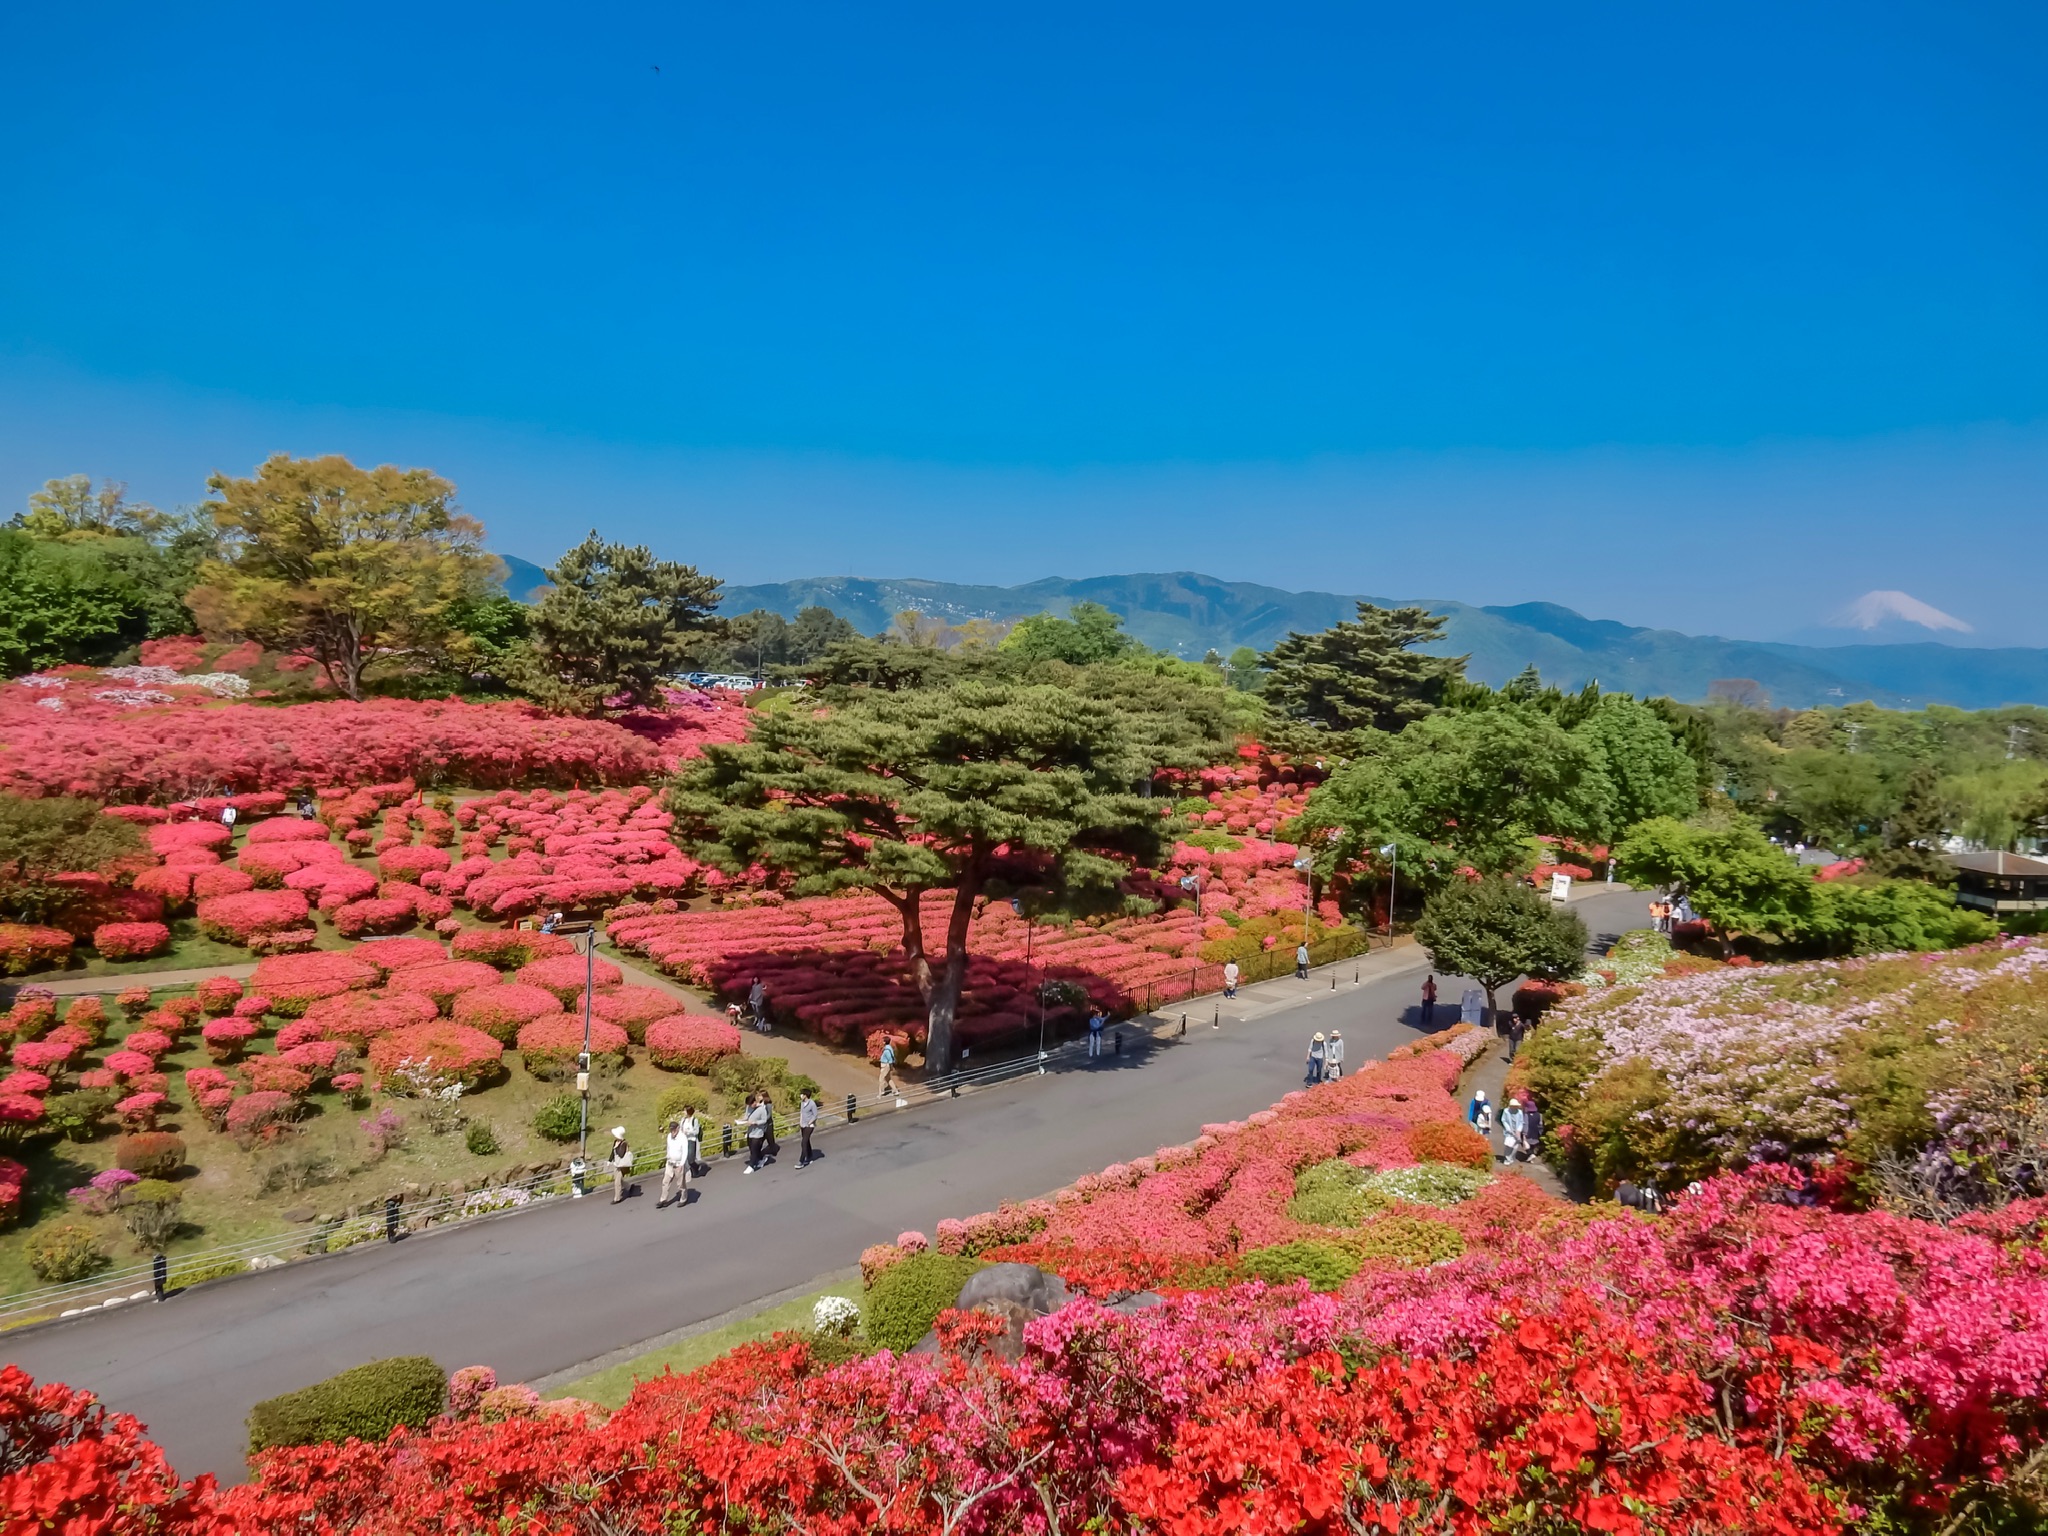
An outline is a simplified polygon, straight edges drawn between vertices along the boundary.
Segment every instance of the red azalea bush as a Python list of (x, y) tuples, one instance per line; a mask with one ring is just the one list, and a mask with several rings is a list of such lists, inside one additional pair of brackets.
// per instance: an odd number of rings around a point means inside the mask
[(439, 1071), (456, 1075), (471, 1089), (497, 1076), (502, 1066), (503, 1045), (479, 1030), (443, 1019), (428, 1023), (404, 1026), (374, 1037), (369, 1043), (369, 1061), (380, 1077), (387, 1080), (402, 1063), (430, 1064)]
[[(676, 897), (694, 888), (705, 872), (678, 849), (668, 834), (673, 820), (648, 788), (627, 790), (503, 792), (467, 803), (458, 810), (457, 821), (464, 829), (463, 858), (443, 871), (421, 874), (421, 882), (481, 914), (504, 918), (555, 908), (588, 910), (607, 907), (635, 894), (651, 898)], [(502, 844), (510, 856), (497, 862), (486, 856), (488, 848)]]
[(459, 933), (451, 943), (454, 958), (482, 961), (502, 970), (515, 970), (533, 961), (573, 954), (574, 946), (567, 937), (531, 930), (470, 929)]
[(584, 955), (565, 955), (533, 961), (521, 967), (515, 974), (515, 979), (523, 984), (541, 987), (554, 995), (566, 1006), (579, 997), (585, 989), (587, 976), (600, 989), (621, 985), (623, 974), (617, 966), (601, 959), (594, 960), (594, 967)]
[(413, 966), (443, 962), (449, 958), (446, 949), (438, 941), (421, 937), (405, 937), (388, 939), (363, 945), (351, 952), (354, 957), (375, 967), (387, 979), (392, 972)]
[(345, 938), (356, 939), (369, 935), (397, 933), (414, 926), (415, 915), (412, 905), (404, 900), (373, 898), (348, 902), (335, 908), (331, 914), (337, 932)]
[(192, 996), (197, 1000), (201, 1013), (217, 1018), (232, 1013), (244, 995), (241, 983), (232, 977), (217, 976), (205, 978), (196, 985)]
[(259, 1027), (255, 1021), (230, 1017), (208, 1021), (202, 1028), (201, 1037), (210, 1058), (217, 1062), (229, 1062), (235, 1060), (247, 1045), (259, 1032)]
[(222, 1128), (240, 1144), (246, 1147), (273, 1139), (300, 1114), (302, 1107), (297, 1096), (281, 1091), (258, 1091), (234, 1098), (225, 1111)]
[(242, 1080), (255, 1092), (278, 1092), (297, 1098), (302, 1097), (311, 1090), (314, 1081), (310, 1071), (277, 1055), (256, 1055), (248, 1058), (240, 1065)]
[[(675, 1013), (683, 1006), (681, 1001), (656, 988), (636, 985), (619, 987), (588, 994), (593, 1014), (619, 1026), (634, 1044), (643, 1043), (648, 1026)], [(580, 993), (568, 1005), (570, 1011), (580, 1013), (584, 1006), (584, 995)]]
[[(520, 1027), (516, 1037), (523, 1064), (536, 1077), (554, 1077), (573, 1070), (584, 1043), (584, 1021), (580, 1015), (558, 1014), (533, 1020)], [(589, 1022), (589, 1041), (593, 1058), (604, 1056), (623, 1064), (627, 1059), (629, 1040), (623, 1029), (595, 1017)]]
[(116, 1002), (125, 1015), (131, 1018), (138, 1018), (149, 1009), (152, 996), (151, 990), (146, 987), (128, 987), (117, 993)]
[(171, 945), (171, 934), (168, 926), (160, 922), (104, 923), (92, 931), (92, 946), (104, 959), (118, 961), (141, 959), (162, 953)]
[(713, 1017), (675, 1014), (647, 1025), (645, 1040), (650, 1060), (658, 1067), (672, 1071), (708, 1073), (719, 1059), (739, 1053), (741, 1046), (740, 1032), (726, 1020)]
[(501, 983), (467, 990), (456, 996), (450, 1015), (455, 1021), (481, 1030), (505, 1044), (512, 1043), (522, 1025), (543, 1017), (561, 1013), (562, 1005), (553, 994), (541, 988), (515, 983)]
[(191, 881), (191, 893), (194, 899), (203, 903), (211, 898), (235, 895), (255, 889), (257, 882), (250, 874), (242, 870), (223, 866), (197, 871)]
[(0, 1093), (0, 1143), (11, 1144), (18, 1143), (40, 1125), (45, 1113), (42, 1099), (31, 1095)]
[(430, 846), (400, 846), (378, 854), (377, 865), (380, 874), (390, 879), (417, 883), (420, 876), (428, 871), (441, 872), (450, 868), (452, 862), (445, 848)]
[[(19, 1219), (23, 1189), (27, 1178), (27, 1170), (24, 1165), (9, 1159), (0, 1159), (0, 1228), (11, 1226)], [(4, 1383), (0, 1383), (0, 1390), (4, 1390)]]
[(372, 985), (379, 979), (376, 968), (348, 953), (319, 952), (267, 958), (259, 962), (250, 989), (271, 999), (273, 1012), (289, 1017), (302, 1015), (314, 1001)]
[(47, 1093), (52, 1085), (52, 1079), (46, 1074), (31, 1070), (21, 1069), (9, 1072), (4, 1078), (0, 1078), (0, 1095), (34, 1096), (39, 1097)]
[(309, 893), (322, 911), (331, 912), (348, 903), (374, 897), (379, 887), (377, 877), (369, 871), (343, 863), (316, 863), (306, 865), (283, 877), (283, 888)]
[(193, 882), (198, 872), (191, 867), (168, 865), (142, 871), (135, 876), (132, 886), (134, 891), (155, 895), (166, 904), (167, 908), (180, 908), (191, 899)]
[(134, 1093), (116, 1102), (115, 1111), (124, 1129), (133, 1132), (145, 1132), (153, 1129), (158, 1116), (168, 1103), (167, 1094), (157, 1091)]
[(303, 894), (289, 889), (274, 891), (250, 891), (200, 901), (195, 912), (201, 932), (218, 941), (246, 945), (259, 934), (302, 926), (307, 920), (310, 908)]
[(78, 1052), (78, 1047), (67, 1042), (45, 1039), (17, 1043), (12, 1049), (11, 1062), (17, 1068), (53, 1076), (60, 1074)]
[(73, 935), (60, 928), (37, 925), (0, 922), (0, 974), (19, 975), (36, 969), (61, 966), (68, 962), (74, 941)]
[(174, 1043), (170, 1035), (156, 1029), (140, 1028), (130, 1032), (123, 1043), (127, 1050), (144, 1053), (153, 1060), (169, 1051)]
[(121, 1079), (131, 1079), (155, 1071), (154, 1058), (137, 1050), (123, 1049), (108, 1053), (102, 1065)]
[(496, 985), (502, 979), (495, 969), (481, 962), (448, 960), (437, 963), (407, 966), (393, 973), (388, 980), (389, 990), (415, 992), (431, 998), (442, 1012), (447, 1012), (460, 992)]
[(246, 834), (245, 845), (274, 847), (304, 844), (327, 844), (329, 835), (328, 828), (318, 821), (306, 821), (290, 817), (275, 817), (254, 824)]
[(319, 1027), (321, 1036), (347, 1042), (362, 1050), (375, 1037), (403, 1027), (430, 1022), (439, 1015), (434, 1000), (420, 993), (393, 992), (381, 995), (356, 991), (316, 1002), (305, 1011), (304, 1022)]

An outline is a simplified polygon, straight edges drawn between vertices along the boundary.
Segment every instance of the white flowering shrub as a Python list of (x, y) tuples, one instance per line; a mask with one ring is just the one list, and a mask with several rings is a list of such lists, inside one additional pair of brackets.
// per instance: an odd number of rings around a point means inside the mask
[(812, 1327), (815, 1333), (849, 1336), (860, 1322), (860, 1306), (851, 1299), (834, 1294), (819, 1298), (813, 1309)]

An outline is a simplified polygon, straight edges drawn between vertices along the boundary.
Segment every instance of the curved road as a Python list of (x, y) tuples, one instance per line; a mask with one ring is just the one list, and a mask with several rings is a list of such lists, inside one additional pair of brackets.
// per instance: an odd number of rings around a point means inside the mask
[[(162, 1303), (27, 1328), (8, 1338), (7, 1357), (35, 1376), (87, 1388), (145, 1422), (181, 1472), (241, 1476), (245, 1416), (254, 1402), (375, 1358), (423, 1352), (449, 1368), (487, 1362), (506, 1380), (540, 1380), (846, 1266), (869, 1243), (1051, 1190), (1084, 1173), (1191, 1137), (1204, 1122), (1242, 1118), (1297, 1086), (1309, 1033), (1341, 1027), (1354, 1065), (1415, 1037), (1422, 956), (1411, 948), (1329, 967), (1310, 978), (1249, 986), (1211, 1030), (1206, 1000), (1184, 1039), (1149, 1044), (907, 1113), (884, 1116), (819, 1137), (823, 1160), (800, 1175), (790, 1138), (779, 1164), (747, 1177), (738, 1158), (716, 1166), (686, 1208), (655, 1209), (656, 1179), (616, 1209), (602, 1197), (444, 1230), (198, 1288)], [(1644, 921), (1642, 896), (1594, 888), (1572, 904), (1599, 938)]]

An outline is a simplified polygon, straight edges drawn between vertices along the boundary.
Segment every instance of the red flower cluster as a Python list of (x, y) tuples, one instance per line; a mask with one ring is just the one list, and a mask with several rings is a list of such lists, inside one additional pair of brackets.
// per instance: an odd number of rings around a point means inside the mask
[(740, 1032), (726, 1020), (703, 1016), (675, 1014), (647, 1025), (644, 1039), (654, 1066), (673, 1071), (708, 1073), (720, 1058), (740, 1053), (741, 1045)]
[[(681, 854), (668, 835), (673, 818), (661, 808), (651, 789), (641, 787), (626, 791), (502, 792), (463, 804), (455, 815), (462, 834), (462, 861), (422, 872), (419, 879), (426, 889), (443, 893), (481, 915), (511, 918), (546, 909), (605, 908), (633, 896), (678, 897), (689, 892), (703, 870)], [(500, 861), (488, 858), (488, 849), (503, 844), (510, 856)]]
[(92, 941), (94, 949), (105, 959), (119, 961), (140, 959), (161, 953), (170, 946), (171, 934), (168, 926), (160, 922), (118, 922), (103, 924), (93, 930)]

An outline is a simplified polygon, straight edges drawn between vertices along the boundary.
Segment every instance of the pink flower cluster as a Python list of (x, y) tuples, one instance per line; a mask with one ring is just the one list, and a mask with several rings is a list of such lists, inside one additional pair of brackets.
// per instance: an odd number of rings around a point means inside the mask
[[(673, 819), (645, 786), (628, 790), (503, 792), (466, 803), (457, 809), (463, 859), (422, 870), (417, 879), (424, 888), (447, 895), (482, 916), (513, 918), (546, 909), (606, 908), (635, 896), (675, 898), (689, 893), (703, 872), (700, 865), (682, 855), (668, 835)], [(503, 845), (510, 857), (493, 861), (488, 850)]]

